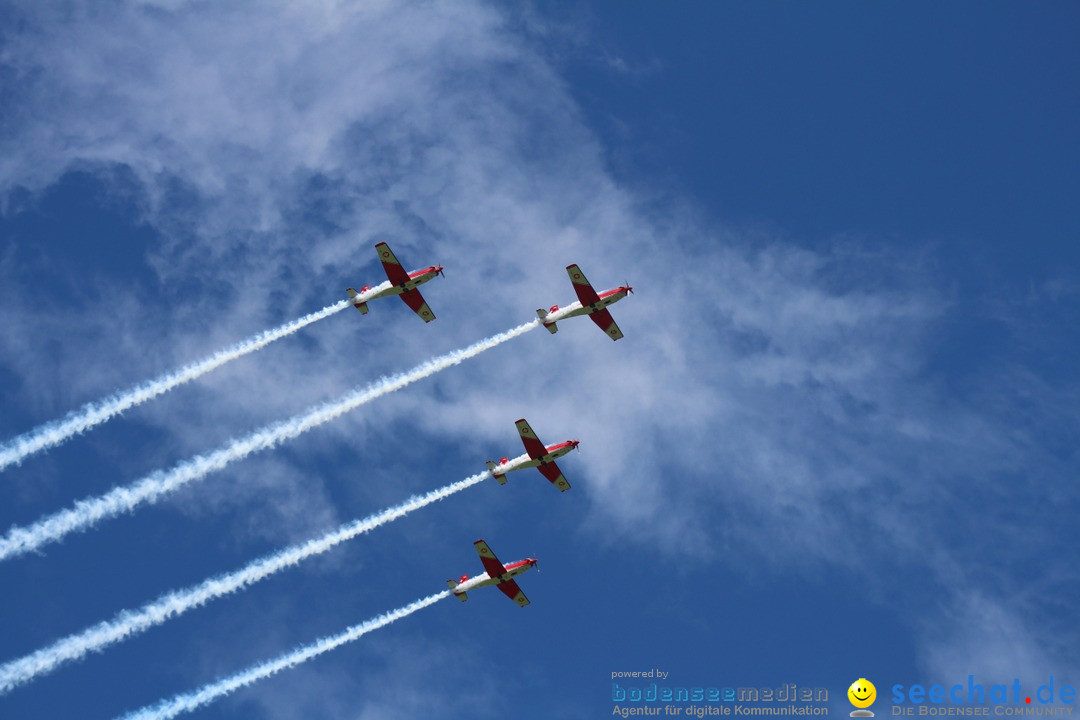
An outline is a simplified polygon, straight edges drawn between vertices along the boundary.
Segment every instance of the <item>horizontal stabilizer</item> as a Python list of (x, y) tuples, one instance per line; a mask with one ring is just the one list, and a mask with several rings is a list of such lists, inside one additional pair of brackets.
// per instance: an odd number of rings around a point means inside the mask
[(360, 294), (353, 288), (348, 288), (347, 292), (355, 307), (363, 314), (368, 314), (368, 307), (366, 302), (356, 302)]
[(497, 466), (494, 461), (489, 460), (490, 461), (485, 461), (489, 471), (492, 475), (500, 484), (505, 485), (506, 481), (505, 474), (496, 474), (494, 471)]
[[(467, 601), (467, 593), (463, 592), (454, 592), (455, 596), (462, 602)], [(451, 590), (455, 590), (458, 586), (458, 583), (452, 579), (448, 579), (447, 583)]]
[(546, 322), (546, 318), (548, 314), (544, 309), (537, 309), (537, 317), (543, 322), (544, 326), (551, 334), (555, 334), (558, 330), (556, 322)]

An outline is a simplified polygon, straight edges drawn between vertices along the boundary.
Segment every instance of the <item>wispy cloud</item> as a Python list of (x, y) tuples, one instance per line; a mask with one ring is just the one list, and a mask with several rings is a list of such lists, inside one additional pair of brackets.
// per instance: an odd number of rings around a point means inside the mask
[(506, 331), (484, 339), (465, 348), (436, 357), (407, 372), (383, 378), (366, 387), (357, 389), (336, 401), (326, 403), (303, 414), (258, 430), (215, 451), (192, 459), (168, 471), (159, 471), (128, 486), (117, 488), (101, 496), (78, 502), (73, 508), (56, 513), (24, 528), (14, 527), (0, 541), (0, 561), (33, 551), (45, 544), (57, 541), (70, 533), (84, 530), (105, 519), (112, 518), (146, 504), (157, 502), (162, 497), (250, 455), (276, 446), (335, 419), (374, 400), (469, 359), (538, 327), (538, 321), (533, 320)]
[[(0, 445), (0, 471), (12, 464), (18, 464), (32, 454), (57, 445), (127, 410), (165, 393), (184, 383), (192, 381), (230, 362), (260, 349), (274, 341), (292, 334), (309, 325), (336, 313), (349, 306), (349, 301), (343, 300), (224, 349), (205, 359), (99, 401), (88, 404), (60, 420), (48, 423)], [(371, 297), (375, 290), (360, 295)]]
[(409, 500), (363, 519), (346, 524), (335, 531), (254, 561), (241, 569), (211, 578), (193, 587), (169, 593), (134, 611), (122, 611), (112, 620), (97, 624), (80, 633), (69, 636), (22, 658), (0, 665), (0, 695), (51, 671), (63, 664), (79, 659), (165, 622), (217, 598), (237, 592), (316, 555), (322, 554), (343, 543), (477, 484), (491, 477), (486, 471)]
[(123, 718), (132, 720), (153, 718), (159, 720), (176, 717), (209, 704), (217, 699), (282, 671), (301, 664), (399, 620), (448, 597), (451, 591), (447, 590), (421, 599), (397, 609), (378, 616), (361, 624), (351, 627), (336, 635), (320, 639), (316, 642), (218, 681), (186, 694), (176, 696), (153, 706), (127, 714)]

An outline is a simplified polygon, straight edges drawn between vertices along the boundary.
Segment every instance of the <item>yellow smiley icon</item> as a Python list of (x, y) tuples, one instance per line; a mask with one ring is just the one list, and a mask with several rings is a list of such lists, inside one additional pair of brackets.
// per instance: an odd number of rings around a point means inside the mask
[(864, 678), (860, 678), (851, 685), (848, 690), (848, 697), (850, 702), (857, 708), (867, 708), (873, 704), (876, 698), (876, 688), (872, 683)]

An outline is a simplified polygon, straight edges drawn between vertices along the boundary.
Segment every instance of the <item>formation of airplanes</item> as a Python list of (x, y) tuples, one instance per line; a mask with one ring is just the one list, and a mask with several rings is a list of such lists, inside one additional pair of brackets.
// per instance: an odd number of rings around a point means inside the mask
[[(365, 284), (358, 293), (353, 287), (346, 290), (352, 303), (363, 315), (368, 313), (368, 301), (396, 295), (426, 323), (436, 318), (417, 288), (437, 275), (444, 276), (442, 265), (434, 265), (411, 272), (406, 271), (386, 242), (379, 242), (375, 248), (388, 280), (373, 288)], [(557, 322), (572, 317), (586, 315), (614, 341), (625, 337), (607, 308), (633, 292), (628, 284), (597, 293), (578, 266), (571, 263), (566, 270), (579, 300), (561, 308), (557, 305), (535, 311), (543, 326), (553, 335), (558, 331)], [(569, 440), (546, 447), (525, 419), (518, 419), (516, 426), (526, 453), (512, 459), (504, 456), (498, 463), (488, 459), (487, 468), (493, 478), (501, 484), (506, 484), (506, 473), (534, 467), (561, 492), (570, 489), (570, 485), (555, 461), (578, 447), (580, 440)], [(494, 585), (522, 608), (530, 603), (513, 578), (537, 565), (537, 558), (526, 558), (503, 566), (485, 541), (481, 539), (473, 543), (486, 572), (473, 577), (462, 575), (458, 581), (447, 580), (454, 595), (463, 602), (467, 600), (467, 592), (477, 588)]]
[[(407, 273), (386, 242), (379, 242), (375, 248), (388, 280), (374, 288), (364, 285), (359, 292), (350, 287), (346, 291), (354, 306), (363, 314), (368, 314), (367, 301), (395, 295), (400, 296), (404, 303), (426, 322), (433, 321), (435, 317), (417, 287), (429, 281), (437, 275), (444, 277), (442, 265), (434, 265)], [(549, 310), (537, 309), (537, 314), (545, 328), (554, 335), (558, 330), (557, 322), (570, 317), (588, 315), (598, 327), (614, 340), (622, 338), (623, 334), (606, 308), (634, 292), (632, 286), (626, 285), (597, 293), (578, 266), (572, 263), (566, 269), (575, 290), (578, 300), (563, 308), (553, 304)]]

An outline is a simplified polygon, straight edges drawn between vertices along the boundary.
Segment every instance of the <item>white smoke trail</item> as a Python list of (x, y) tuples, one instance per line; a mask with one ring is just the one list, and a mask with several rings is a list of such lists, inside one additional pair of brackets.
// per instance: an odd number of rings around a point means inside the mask
[(223, 696), (287, 669), (294, 667), (340, 646), (353, 641), (368, 633), (392, 623), (448, 597), (452, 591), (445, 590), (352, 627), (337, 635), (321, 639), (312, 644), (218, 681), (192, 692), (175, 696), (158, 704), (125, 715), (122, 720), (165, 720), (202, 707)]
[(413, 496), (403, 503), (363, 519), (351, 522), (328, 534), (259, 559), (239, 570), (212, 578), (188, 589), (169, 593), (135, 611), (122, 611), (113, 620), (99, 623), (78, 634), (69, 636), (27, 656), (0, 666), (0, 694), (4, 694), (62, 665), (165, 622), (212, 600), (235, 592), (299, 563), (305, 559), (325, 552), (342, 543), (479, 483), (490, 476), (487, 471), (419, 496)]
[(303, 414), (261, 429), (210, 454), (197, 456), (167, 471), (158, 471), (128, 486), (116, 488), (101, 496), (79, 501), (71, 508), (51, 515), (30, 526), (12, 528), (0, 542), (0, 561), (29, 552), (77, 530), (84, 530), (103, 519), (114, 517), (146, 503), (151, 503), (189, 483), (259, 451), (273, 447), (334, 419), (381, 396), (388, 394), (482, 353), (539, 326), (539, 320), (532, 320), (508, 331), (485, 339), (463, 349), (453, 351), (427, 361), (406, 373), (383, 377), (365, 388), (352, 391), (336, 401), (319, 406)]
[[(228, 347), (207, 358), (96, 402), (89, 403), (69, 413), (62, 419), (50, 422), (0, 445), (0, 471), (13, 464), (19, 464), (29, 455), (60, 444), (68, 439), (110, 419), (114, 416), (167, 392), (180, 385), (196, 379), (227, 363), (258, 350), (275, 341), (342, 310), (351, 304), (351, 300), (344, 300)], [(372, 295), (390, 283), (386, 282), (362, 295), (361, 300)]]

